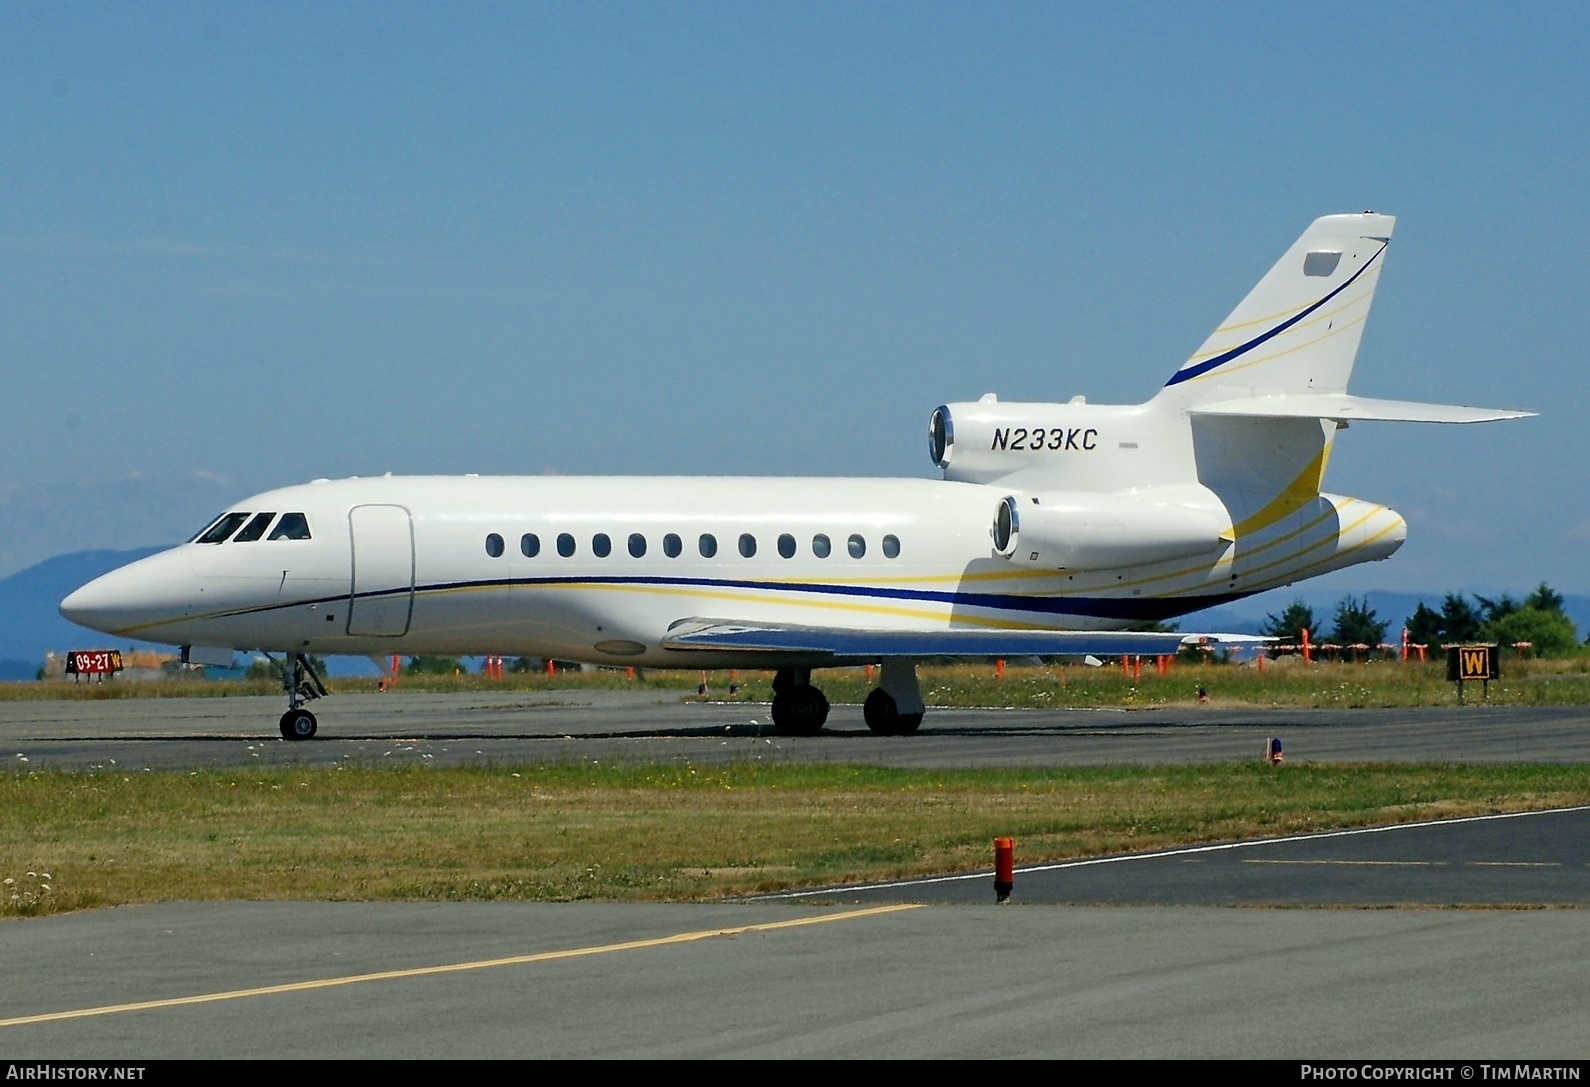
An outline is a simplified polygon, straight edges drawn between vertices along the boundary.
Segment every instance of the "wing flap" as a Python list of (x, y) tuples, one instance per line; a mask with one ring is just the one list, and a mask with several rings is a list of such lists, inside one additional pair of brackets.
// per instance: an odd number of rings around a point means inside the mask
[(1174, 653), (1186, 644), (1252, 645), (1274, 641), (1259, 636), (1235, 634), (1185, 634), (1178, 632), (1126, 632), (975, 629), (901, 630), (875, 630), (756, 624), (704, 619), (681, 622), (661, 642), (668, 649), (820, 654), (839, 658), (931, 657), (954, 656), (986, 657), (1041, 655), (1084, 656), (1153, 655)]
[(1305, 393), (1248, 397), (1197, 406), (1189, 409), (1192, 414), (1268, 418), (1326, 418), (1344, 421), (1380, 421), (1446, 423), (1474, 423), (1530, 417), (1537, 413), (1519, 410), (1481, 408), (1368, 398), (1342, 393)]

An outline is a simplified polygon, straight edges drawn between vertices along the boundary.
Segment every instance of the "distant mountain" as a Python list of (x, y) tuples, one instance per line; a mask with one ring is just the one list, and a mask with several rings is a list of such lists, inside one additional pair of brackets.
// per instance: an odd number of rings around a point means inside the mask
[[(143, 647), (170, 650), (170, 646), (127, 642), (74, 624), (59, 616), (59, 602), (73, 591), (100, 575), (165, 548), (150, 547), (126, 551), (96, 550), (59, 555), (0, 580), (0, 681), (35, 680), (47, 650), (66, 651), (74, 649)], [(336, 657), (326, 660), (331, 675), (376, 675), (376, 667), (363, 657)]]
[(126, 551), (97, 550), (60, 555), (0, 580), (0, 679), (33, 679), (42, 664), (46, 650), (64, 650), (109, 647), (107, 636), (70, 623), (59, 615), (59, 601), (83, 584), (115, 568), (161, 550), (155, 547)]

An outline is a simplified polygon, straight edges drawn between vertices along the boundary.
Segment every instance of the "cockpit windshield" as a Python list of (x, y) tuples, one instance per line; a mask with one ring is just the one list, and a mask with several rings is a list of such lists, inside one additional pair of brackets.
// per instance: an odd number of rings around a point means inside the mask
[(290, 512), (283, 515), (269, 536), (268, 540), (309, 540), (311, 536), (305, 515), (300, 512)]
[(252, 520), (233, 538), (232, 542), (252, 542), (260, 539), (275, 516), (275, 512), (263, 512), (254, 516)]
[(249, 512), (232, 512), (224, 515), (198, 536), (194, 542), (204, 544), (218, 544), (223, 542), (235, 532), (249, 517)]
[(209, 532), (211, 528), (215, 527), (225, 515), (223, 515), (209, 522), (189, 539), (187, 543), (196, 543), (198, 540)]

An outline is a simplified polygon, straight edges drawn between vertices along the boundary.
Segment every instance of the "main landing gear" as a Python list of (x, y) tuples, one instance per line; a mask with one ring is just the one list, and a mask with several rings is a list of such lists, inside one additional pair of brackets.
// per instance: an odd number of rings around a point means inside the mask
[[(878, 735), (905, 736), (916, 732), (923, 718), (925, 707), (921, 699), (914, 661), (907, 659), (887, 659), (882, 662), (880, 684), (868, 696), (864, 704), (864, 718), (870, 730)], [(775, 727), (781, 735), (812, 736), (821, 731), (829, 712), (829, 703), (823, 692), (811, 684), (809, 669), (784, 669), (777, 672), (773, 681), (774, 696), (771, 713)]]
[(295, 741), (313, 739), (317, 730), (317, 721), (314, 714), (302, 707), (304, 703), (324, 696), (329, 693), (303, 654), (295, 653), (288, 655), (285, 661), (279, 662), (266, 653), (266, 657), (281, 671), (283, 686), (288, 695), (289, 707), (280, 719), (280, 731), (284, 740)]
[(821, 731), (829, 712), (829, 703), (823, 692), (810, 684), (810, 669), (782, 669), (777, 672), (772, 683), (774, 694), (771, 710), (773, 722), (778, 732), (785, 735), (812, 736)]
[(868, 695), (863, 706), (864, 718), (870, 730), (879, 735), (898, 736), (908, 735), (916, 732), (924, 716), (925, 708), (920, 696), (914, 661), (890, 658), (883, 661), (879, 686)]

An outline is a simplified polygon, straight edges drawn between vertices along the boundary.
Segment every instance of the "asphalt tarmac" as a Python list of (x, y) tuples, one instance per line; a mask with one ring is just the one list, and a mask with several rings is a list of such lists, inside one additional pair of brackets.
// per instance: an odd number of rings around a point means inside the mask
[(7, 1058), (300, 1057), (388, 1058), (505, 1057), (1179, 1057), (1572, 1059), (1590, 1050), (1590, 911), (1224, 909), (1207, 907), (907, 906), (881, 914), (783, 904), (665, 905), (490, 903), (222, 903), (135, 907), (0, 924), (7, 984), (0, 988), (0, 1050)]
[[(1193, 848), (1019, 869), (1011, 905), (992, 906), (991, 875), (815, 892), (804, 899), (699, 905), (560, 903), (180, 903), (0, 922), (0, 1052), (1, 1058), (316, 1057), (1181, 1057), (1575, 1059), (1590, 1045), (1590, 909), (1590, 892), (1590, 813), (1582, 809)], [(1590, 753), (1590, 709), (1481, 707), (1423, 710), (934, 711), (916, 737), (873, 738), (854, 707), (837, 707), (825, 734), (800, 740), (774, 736), (762, 705), (698, 703), (638, 690), (517, 694), (339, 696), (317, 704), (322, 738), (289, 744), (276, 737), (277, 699), (205, 699), (0, 703), (0, 751), (15, 768), (182, 768), (266, 763), (517, 762), (594, 759), (817, 759), (908, 766), (999, 766), (1216, 761), (1258, 757), (1268, 736), (1282, 737), (1289, 760), (1586, 761)]]
[[(1491, 815), (1204, 845), (1016, 868), (1012, 903), (1318, 906), (1590, 906), (1590, 807), (1550, 811)], [(837, 903), (988, 903), (994, 901), (993, 875), (990, 871), (770, 896), (766, 900)]]
[(765, 704), (701, 702), (655, 691), (586, 691), (435, 694), (336, 695), (312, 704), (321, 724), (316, 740), (292, 743), (281, 740), (276, 725), (285, 703), (269, 697), (0, 702), (0, 759), (18, 769), (97, 767), (176, 769), (262, 764), (329, 765), (348, 762), (429, 761), (438, 764), (555, 762), (599, 760), (716, 762), (758, 759), (858, 762), (904, 767), (955, 767), (1186, 763), (1258, 758), (1270, 736), (1282, 739), (1287, 759), (1321, 761), (1590, 762), (1590, 707), (1467, 707), (1327, 710), (1204, 707), (1143, 710), (930, 710), (919, 733), (909, 737), (876, 737), (866, 729), (857, 706), (836, 706), (822, 735), (806, 738), (780, 737), (773, 731)]

